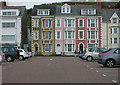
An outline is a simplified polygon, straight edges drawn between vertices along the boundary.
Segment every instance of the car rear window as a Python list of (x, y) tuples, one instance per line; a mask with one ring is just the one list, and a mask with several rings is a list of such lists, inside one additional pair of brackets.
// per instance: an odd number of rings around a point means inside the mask
[(107, 50), (102, 52), (102, 53), (106, 53), (112, 50), (113, 49), (109, 49)]
[(20, 52), (24, 52), (22, 50), (18, 50)]
[(15, 48), (9, 48), (10, 52), (15, 52), (16, 51)]

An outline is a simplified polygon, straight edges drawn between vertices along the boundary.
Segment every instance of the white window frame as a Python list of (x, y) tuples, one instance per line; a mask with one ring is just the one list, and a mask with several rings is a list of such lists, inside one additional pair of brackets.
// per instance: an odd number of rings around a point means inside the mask
[[(84, 30), (79, 30), (78, 33), (78, 39), (80, 40), (84, 40)], [(83, 32), (83, 37), (81, 39), (80, 36), (80, 32)]]
[[(68, 7), (62, 6), (61, 9), (61, 13), (67, 13), (65, 14), (70, 13), (71, 13), (71, 7), (70, 6)], [(63, 9), (64, 9), (64, 10), (63, 11)]]
[[(65, 31), (64, 34), (64, 38), (67, 39), (75, 39), (75, 31)], [(71, 38), (68, 38), (68, 32), (71, 32)]]
[[(38, 9), (37, 11), (37, 15), (50, 15), (50, 9)], [(47, 10), (47, 14), (46, 12)]]
[[(62, 39), (61, 38), (61, 31), (56, 31), (56, 38), (58, 40)], [(60, 36), (59, 34), (60, 38), (57, 37), (58, 36), (58, 32), (60, 32)]]
[[(20, 12), (18, 9), (6, 9), (4, 10), (3, 8), (0, 15), (5, 16), (18, 16)], [(7, 13), (5, 15), (2, 13)], [(10, 13), (10, 14), (9, 15), (9, 13)]]
[[(84, 15), (96, 15), (96, 9), (81, 9), (81, 14)], [(91, 14), (90, 12), (91, 10)]]
[[(45, 48), (44, 51), (46, 52), (49, 52), (49, 44), (45, 44)], [(48, 46), (47, 50), (48, 49), (47, 51), (46, 50), (46, 46)]]
[[(68, 27), (72, 28), (70, 27), (75, 27), (75, 19), (65, 19), (65, 27), (66, 27), (70, 28)], [(68, 22), (68, 20), (71, 20), (71, 22), (69, 23)], [(72, 25), (70, 26), (68, 26), (68, 24), (70, 24)]]
[[(15, 35), (2, 35), (2, 41), (15, 41), (16, 36)], [(12, 38), (15, 37), (13, 38), (15, 39), (10, 39), (10, 36), (12, 36)], [(3, 36), (4, 36), (4, 37), (3, 38)], [(6, 37), (5, 38), (5, 36), (6, 36)]]
[(38, 27), (38, 24), (39, 20), (35, 20), (37, 19), (33, 20), (34, 22), (34, 27)]
[[(2, 28), (14, 28), (16, 27), (16, 23), (14, 22), (2, 22)], [(11, 25), (14, 24), (14, 26)], [(3, 24), (4, 24), (4, 25), (3, 26)], [(9, 24), (9, 27), (8, 26)]]
[[(51, 27), (50, 26), (50, 22), (49, 24), (50, 20), (46, 19), (45, 19), (44, 23), (44, 27), (47, 28)], [(48, 23), (45, 22), (48, 21)]]
[[(84, 19), (78, 19), (78, 27), (84, 27)], [(80, 20), (82, 20), (82, 26), (80, 26)]]
[[(64, 43), (64, 51), (67, 52), (74, 52), (75, 50), (75, 44), (70, 43), (66, 43), (65, 45)], [(72, 45), (71, 46), (71, 51), (68, 51), (68, 44)]]
[[(118, 44), (118, 38), (115, 37), (113, 38), (114, 40), (114, 44)], [(117, 39), (117, 41), (116, 39), (117, 43), (115, 43), (115, 38)]]
[[(118, 19), (116, 18), (112, 18), (112, 22), (113, 24), (117, 24), (118, 22), (117, 23)], [(114, 20), (114, 19), (116, 19), (115, 23)]]
[[(61, 19), (60, 19), (56, 19), (56, 27), (60, 27), (61, 27)], [(58, 20), (59, 20), (60, 24), (59, 22), (59, 26), (58, 25)]]
[[(87, 39), (94, 40), (98, 39), (98, 35), (99, 37), (98, 32), (99, 31), (94, 30), (90, 30), (90, 31), (87, 31)], [(92, 39), (91, 36), (91, 31), (93, 31), (95, 32), (95, 39)], [(88, 32), (90, 32), (90, 36), (89, 36)], [(90, 37), (90, 38), (89, 39), (89, 37)]]
[[(38, 37), (38, 31), (34, 31), (34, 40), (38, 40), (39, 35)], [(36, 32), (36, 36), (35, 34)], [(37, 35), (37, 39), (36, 37)]]
[[(43, 32), (45, 33), (45, 39), (48, 39), (49, 39), (50, 35), (49, 37), (50, 32), (48, 31)], [(46, 38), (46, 37), (47, 37), (48, 38)]]
[[(87, 20), (87, 27), (89, 27), (93, 28), (96, 27), (98, 27), (98, 19), (93, 18), (90, 18), (88, 19)], [(93, 27), (91, 25), (92, 24), (91, 20), (93, 19), (94, 21), (94, 25), (96, 26)], [(90, 20), (90, 23), (89, 24), (89, 20)], [(89, 25), (91, 26), (88, 25), (91, 24)]]

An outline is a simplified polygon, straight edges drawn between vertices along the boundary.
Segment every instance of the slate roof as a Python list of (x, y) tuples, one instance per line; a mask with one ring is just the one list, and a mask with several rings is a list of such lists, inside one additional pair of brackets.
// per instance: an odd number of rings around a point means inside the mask
[(18, 9), (20, 12), (19, 16), (22, 16), (26, 8), (25, 6), (5, 6), (1, 8), (4, 9)]
[[(50, 9), (50, 15), (61, 16), (80, 16), (81, 15), (80, 10), (83, 9), (89, 9), (87, 8), (91, 9), (95, 8), (96, 9), (97, 7), (97, 16), (102, 14), (99, 12), (98, 13), (99, 9), (96, 5), (70, 5), (71, 7), (71, 13), (66, 14), (64, 13), (65, 14), (61, 13), (61, 7), (64, 5), (34, 5), (32, 12), (32, 16), (36, 16), (37, 14), (37, 9)], [(89, 16), (89, 15), (88, 14), (88, 16)], [(90, 16), (91, 16), (91, 15), (90, 14)]]
[(94, 9), (95, 7), (96, 11), (96, 15), (83, 15), (86, 16), (102, 16), (103, 23), (104, 22), (109, 22), (110, 20), (110, 19), (114, 13), (115, 11), (120, 19), (120, 9), (106, 9), (108, 8), (104, 9), (101, 9), (99, 6), (95, 5), (70, 5), (71, 7), (71, 13), (66, 13), (68, 14), (63, 13), (65, 14), (61, 13), (61, 7), (64, 5), (34, 5), (34, 7), (32, 11), (32, 16), (36, 16), (37, 14), (37, 9), (50, 9), (51, 13), (50, 11), (50, 15), (59, 16), (72, 16), (70, 17), (75, 16), (82, 16), (80, 12), (82, 12), (79, 10), (84, 9)]
[[(37, 14), (37, 9), (50, 9), (50, 15), (55, 15), (55, 11), (56, 7), (55, 5), (34, 5), (32, 12), (32, 16), (36, 16)], [(43, 16), (43, 15), (42, 14), (42, 16)]]
[(118, 16), (120, 19), (120, 9), (103, 9), (101, 10), (102, 16), (103, 23), (104, 22), (109, 22), (110, 20), (110, 19), (114, 13), (115, 11)]

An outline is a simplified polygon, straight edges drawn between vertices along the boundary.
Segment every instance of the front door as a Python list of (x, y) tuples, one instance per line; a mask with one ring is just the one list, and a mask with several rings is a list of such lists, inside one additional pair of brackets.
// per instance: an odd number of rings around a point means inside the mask
[(79, 44), (79, 52), (80, 50), (83, 54), (83, 44)]
[(61, 48), (60, 44), (57, 44), (56, 53), (56, 54), (60, 55), (61, 53)]
[(34, 54), (37, 55), (38, 55), (38, 45), (36, 43), (34, 46)]

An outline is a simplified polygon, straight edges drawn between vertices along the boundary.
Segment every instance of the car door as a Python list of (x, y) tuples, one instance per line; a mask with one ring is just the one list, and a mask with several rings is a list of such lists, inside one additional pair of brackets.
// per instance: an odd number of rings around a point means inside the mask
[(111, 54), (113, 59), (115, 59), (116, 63), (116, 64), (120, 64), (120, 51), (119, 53), (120, 49), (116, 49), (113, 53), (114, 54)]
[(93, 52), (93, 57), (94, 59), (98, 59), (99, 52), (99, 48), (95, 48)]
[(117, 50), (119, 50), (118, 55), (118, 63), (120, 66), (120, 48)]
[(9, 55), (9, 49), (6, 47), (2, 47), (2, 51), (5, 55), (5, 56)]

